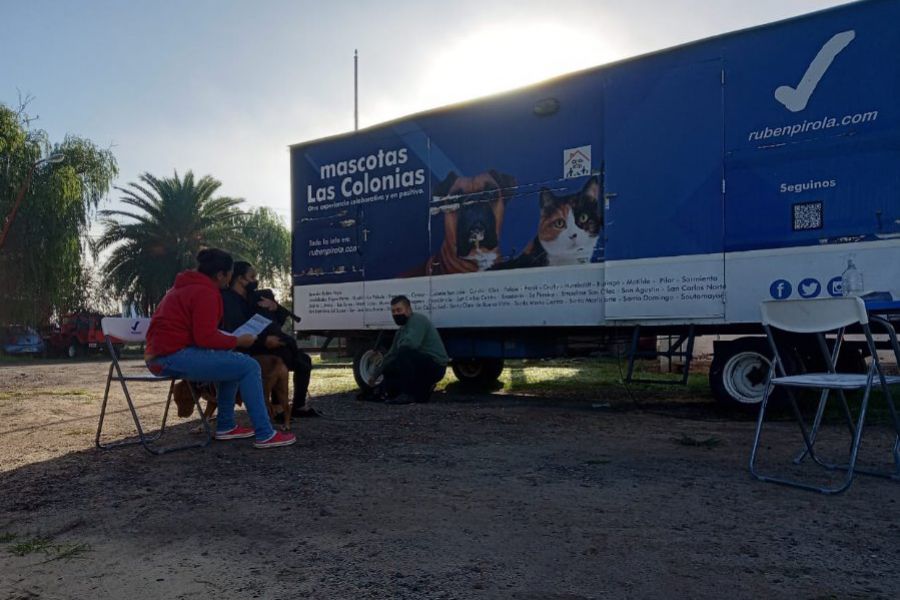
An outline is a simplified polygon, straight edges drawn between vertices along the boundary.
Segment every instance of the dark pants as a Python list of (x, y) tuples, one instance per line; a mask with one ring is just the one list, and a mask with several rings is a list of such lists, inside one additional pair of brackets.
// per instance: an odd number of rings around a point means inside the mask
[(305, 403), (311, 377), (312, 365), (312, 358), (299, 348), (295, 339), (287, 335), (278, 335), (285, 345), (279, 348), (269, 350), (265, 353), (281, 358), (288, 370), (293, 372), (293, 411), (299, 410)]
[(434, 385), (442, 379), (446, 372), (446, 367), (439, 365), (426, 355), (414, 350), (405, 349), (400, 351), (395, 360), (383, 370), (384, 381), (383, 385), (386, 395), (392, 398), (402, 393), (409, 394), (418, 402), (428, 402)]

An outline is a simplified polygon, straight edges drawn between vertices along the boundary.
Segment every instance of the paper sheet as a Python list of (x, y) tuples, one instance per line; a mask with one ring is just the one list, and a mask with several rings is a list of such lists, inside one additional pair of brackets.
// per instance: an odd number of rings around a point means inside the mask
[(222, 331), (224, 334), (236, 337), (249, 333), (257, 336), (265, 330), (272, 322), (271, 320), (257, 314), (232, 332), (228, 332)]

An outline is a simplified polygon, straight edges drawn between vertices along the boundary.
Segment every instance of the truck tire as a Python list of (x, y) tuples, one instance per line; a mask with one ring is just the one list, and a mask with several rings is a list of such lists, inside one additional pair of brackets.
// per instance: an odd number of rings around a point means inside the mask
[(496, 382), (502, 373), (504, 367), (504, 363), (503, 359), (490, 358), (479, 358), (475, 359), (454, 359), (451, 364), (452, 371), (460, 383), (468, 387), (477, 388), (487, 388)]
[(710, 387), (716, 400), (727, 406), (744, 409), (752, 409), (761, 403), (767, 377), (771, 364), (771, 352), (766, 338), (756, 337), (747, 337), (717, 346), (709, 372)]
[(758, 406), (762, 400), (771, 363), (771, 350), (765, 337), (747, 337), (717, 345), (709, 372), (710, 387), (716, 400), (729, 407), (750, 410)]
[(85, 351), (84, 347), (76, 338), (72, 338), (69, 343), (66, 349), (66, 356), (71, 359), (77, 358), (83, 356)]
[[(384, 353), (383, 349), (379, 348), (366, 347), (362, 347), (355, 352), (353, 362), (353, 375), (357, 385), (361, 390), (366, 391), (370, 389), (368, 382), (369, 377), (372, 371), (381, 359)], [(380, 376), (376, 383), (379, 383), (382, 379)]]

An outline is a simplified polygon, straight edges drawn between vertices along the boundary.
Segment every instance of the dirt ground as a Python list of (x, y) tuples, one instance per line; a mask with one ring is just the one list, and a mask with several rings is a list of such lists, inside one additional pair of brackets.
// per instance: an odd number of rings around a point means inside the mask
[[(900, 483), (860, 476), (845, 495), (830, 497), (753, 481), (746, 470), (754, 423), (751, 417), (723, 413), (707, 399), (665, 398), (637, 406), (616, 386), (586, 389), (582, 400), (440, 392), (431, 404), (393, 407), (359, 403), (348, 393), (315, 397), (315, 405), (329, 417), (295, 423), (298, 445), (270, 451), (254, 450), (248, 440), (214, 443), (211, 447), (153, 458), (138, 446), (99, 453), (92, 445), (107, 367), (104, 362), (0, 364), (0, 600), (94, 598), (506, 598), (518, 600), (604, 598), (898, 598), (900, 589)], [(141, 387), (136, 398), (147, 420), (161, 416), (165, 390)], [(890, 436), (885, 426), (869, 428), (863, 455), (887, 459)], [(112, 438), (129, 434), (133, 427), (120, 395), (115, 395), (109, 433)], [(766, 445), (773, 453), (792, 438), (789, 423), (776, 423)], [(170, 440), (190, 438), (193, 422), (175, 419)]]

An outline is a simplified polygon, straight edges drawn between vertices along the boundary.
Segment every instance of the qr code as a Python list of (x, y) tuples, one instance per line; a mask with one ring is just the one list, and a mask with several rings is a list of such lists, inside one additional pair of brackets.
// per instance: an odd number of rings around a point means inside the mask
[(811, 230), (815, 230), (823, 228), (823, 204), (820, 202), (804, 203), (793, 205), (793, 231)]

